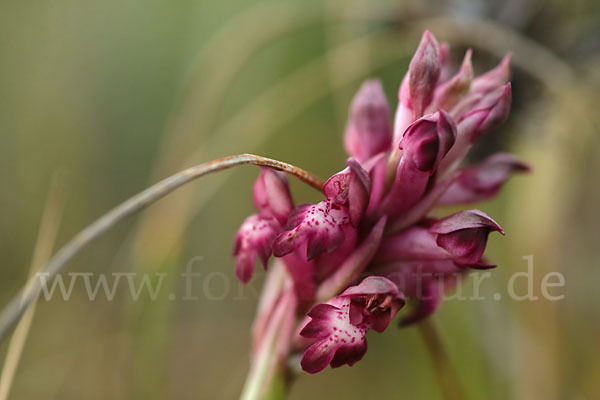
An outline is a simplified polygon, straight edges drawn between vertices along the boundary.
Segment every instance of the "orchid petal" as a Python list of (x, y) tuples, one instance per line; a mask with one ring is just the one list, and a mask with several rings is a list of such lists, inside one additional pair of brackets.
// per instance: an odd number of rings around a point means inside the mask
[(389, 148), (392, 138), (392, 129), (390, 117), (390, 108), (386, 98), (380, 81), (376, 80), (365, 81), (352, 101), (344, 139), (345, 146), (348, 153), (362, 163), (371, 157)]
[(468, 91), (473, 77), (473, 69), (471, 61), (471, 50), (469, 49), (466, 53), (460, 69), (457, 74), (448, 81), (437, 87), (435, 91), (433, 103), (436, 108), (450, 111), (455, 104), (457, 104), (462, 95)]
[(233, 254), (237, 259), (236, 269), (235, 271), (236, 275), (241, 282), (246, 283), (249, 281), (253, 273), (256, 258), (260, 259), (266, 269), (268, 259), (271, 254), (271, 245), (274, 238), (281, 230), (279, 223), (275, 219), (263, 217), (259, 215), (252, 215), (245, 220), (237, 234)]
[(357, 227), (368, 204), (370, 193), (370, 179), (368, 174), (356, 160), (350, 157), (347, 161), (348, 167), (342, 171), (334, 175), (325, 183), (323, 191), (327, 198), (333, 199), (336, 204), (341, 205), (347, 204), (350, 220), (353, 226)]
[(404, 150), (403, 154), (397, 169), (395, 178), (391, 188), (381, 206), (382, 210), (390, 215), (395, 216), (399, 215), (417, 203), (426, 191), (431, 175), (435, 172), (439, 163), (453, 146), (456, 134), (456, 128), (450, 116), (445, 111), (440, 111), (422, 118), (412, 124), (405, 133), (399, 147)]
[(433, 98), (434, 90), (440, 74), (440, 67), (439, 46), (434, 36), (429, 31), (425, 31), (418, 48), (409, 65), (408, 82), (411, 107), (413, 111), (413, 119), (419, 118), (423, 115), (424, 111)]
[(260, 174), (253, 187), (253, 196), (254, 202), (261, 215), (276, 218), (282, 226), (285, 224), (291, 211), (293, 210), (293, 203), (287, 179), (284, 173), (270, 169), (272, 168), (261, 167)]
[(504, 234), (502, 228), (492, 219), (484, 213), (478, 210), (467, 210), (452, 215), (434, 223), (429, 229), (432, 232), (438, 234), (436, 241), (438, 245), (453, 255), (453, 260), (460, 264), (472, 265), (477, 265), (480, 261), (486, 246), (489, 233), (493, 231), (497, 231)]
[(306, 372), (315, 373), (322, 370), (333, 361), (336, 354), (341, 348), (341, 354), (332, 366), (340, 366), (346, 363), (350, 365), (361, 359), (367, 350), (365, 335), (369, 328), (365, 325), (356, 326), (351, 324), (349, 316), (350, 305), (351, 299), (336, 301), (336, 305), (326, 304), (320, 304), (312, 308), (307, 315), (312, 319), (299, 334), (304, 337), (319, 339), (306, 350), (301, 361), (301, 366)]
[(352, 365), (363, 357), (367, 349), (365, 335), (371, 328), (379, 332), (383, 331), (397, 312), (405, 303), (404, 297), (393, 282), (383, 277), (367, 277), (359, 285), (349, 288), (340, 295), (332, 299), (328, 303), (317, 305), (310, 310), (308, 315), (311, 319), (299, 334), (304, 337), (318, 339), (305, 352), (301, 362), (302, 368), (309, 373), (316, 373), (323, 369), (329, 364), (334, 368), (345, 364)]
[(474, 79), (471, 88), (472, 91), (478, 93), (485, 93), (504, 85), (510, 80), (510, 63), (512, 58), (512, 54), (508, 53), (495, 68), (481, 75)]
[(456, 204), (463, 204), (476, 202), (488, 199), (496, 195), (509, 177), (514, 173), (523, 172), (527, 172), (531, 170), (530, 166), (516, 157), (512, 155), (504, 153), (498, 153), (485, 160), (481, 163), (458, 171), (458, 176), (438, 201), (439, 205)]
[(307, 245), (307, 259), (311, 260), (324, 252), (331, 253), (343, 243), (344, 239), (344, 234), (342, 226), (350, 221), (349, 217), (346, 209), (335, 204), (333, 200), (328, 199), (313, 205), (302, 205), (292, 212), (285, 228), (286, 231), (277, 236), (273, 243), (273, 249), (275, 257), (281, 257), (291, 252), (305, 242)]

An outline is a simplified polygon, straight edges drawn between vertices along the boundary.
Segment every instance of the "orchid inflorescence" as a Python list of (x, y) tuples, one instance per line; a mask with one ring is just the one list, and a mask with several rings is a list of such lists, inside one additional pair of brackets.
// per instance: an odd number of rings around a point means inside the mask
[[(426, 30), (399, 89), (399, 101), (392, 125), (389, 106), (379, 80), (369, 80), (362, 85), (352, 102), (344, 139), (345, 148), (349, 154), (345, 169), (329, 178), (323, 187), (324, 199), (318, 203), (295, 206), (284, 173), (263, 167), (253, 189), (253, 197), (258, 213), (246, 218), (235, 239), (236, 275), (244, 284), (251, 279), (257, 257), (266, 268), (271, 256), (277, 259), (269, 271), (254, 329), (255, 353), (269, 332), (275, 329), (280, 336), (287, 336), (279, 341), (276, 350), (282, 361), (302, 352), (301, 367), (309, 373), (319, 372), (327, 366), (352, 365), (363, 357), (367, 349), (365, 334), (372, 329), (381, 333), (408, 300), (412, 309), (399, 321), (403, 326), (423, 320), (436, 310), (445, 291), (451, 289), (469, 270), (493, 268), (483, 257), (489, 232), (504, 233), (498, 223), (480, 210), (466, 210), (438, 219), (426, 216), (435, 207), (441, 205), (467, 204), (493, 197), (512, 173), (529, 170), (527, 165), (510, 154), (496, 154), (478, 164), (461, 168), (460, 164), (475, 141), (508, 118), (511, 100), (511, 86), (508, 82), (510, 55), (506, 56), (497, 67), (478, 77), (473, 77), (471, 50), (467, 51), (458, 72), (453, 74), (448, 45), (438, 43), (432, 34)], [(276, 317), (279, 322), (277, 328), (269, 327)]]

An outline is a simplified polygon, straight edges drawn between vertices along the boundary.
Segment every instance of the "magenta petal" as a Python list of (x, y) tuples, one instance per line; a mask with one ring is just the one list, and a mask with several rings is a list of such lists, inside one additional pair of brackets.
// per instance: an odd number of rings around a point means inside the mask
[(319, 372), (327, 367), (328, 364), (333, 360), (335, 353), (339, 347), (333, 347), (333, 344), (326, 340), (320, 340), (309, 347), (305, 352), (301, 360), (301, 366), (304, 371), (313, 374)]
[(392, 129), (390, 117), (390, 108), (384, 93), (380, 81), (376, 80), (365, 81), (352, 101), (344, 139), (344, 143), (348, 153), (362, 163), (371, 157), (389, 148), (392, 138)]
[(402, 295), (395, 284), (385, 277), (377, 276), (368, 276), (358, 285), (350, 287), (343, 292), (340, 296), (353, 298), (355, 297), (376, 295), (391, 294), (401, 299)]
[(436, 243), (451, 254), (454, 261), (460, 264), (478, 264), (485, 250), (489, 233), (493, 231), (498, 231), (504, 233), (501, 228), (497, 223), (484, 213), (478, 210), (469, 210), (457, 213), (434, 223), (429, 229), (429, 231), (438, 234)]
[(371, 182), (371, 191), (368, 203), (367, 214), (372, 216), (377, 210), (384, 194), (385, 193), (386, 177), (388, 165), (388, 157), (383, 154), (370, 160), (371, 165), (369, 167), (369, 174)]
[(434, 36), (429, 31), (425, 31), (418, 48), (409, 65), (408, 82), (410, 101), (414, 119), (421, 117), (424, 111), (431, 101), (433, 97), (434, 91), (440, 72), (439, 46)]
[(394, 132), (393, 136), (392, 149), (397, 147), (404, 133), (410, 124), (415, 120), (410, 97), (408, 74), (406, 74), (402, 81), (399, 91), (399, 100), (394, 119)]
[(342, 366), (347, 365), (351, 366), (362, 359), (365, 354), (367, 350), (367, 343), (364, 339), (355, 344), (344, 344), (339, 347), (330, 363), (332, 368), (337, 368)]
[(521, 172), (527, 172), (531, 170), (530, 166), (516, 157), (512, 155), (504, 153), (499, 153), (490, 157), (479, 164), (465, 168), (459, 172), (457, 177), (437, 203), (441, 205), (452, 204), (463, 204), (481, 201), (495, 196), (509, 177), (514, 173)]
[(427, 260), (438, 260), (449, 259), (453, 256), (449, 252), (439, 246), (436, 241), (438, 235), (430, 231), (426, 227), (420, 226), (413, 226), (395, 235), (388, 237), (383, 241), (377, 254), (375, 262), (380, 263), (396, 261)]
[(318, 304), (311, 309), (307, 314), (307, 316), (311, 317), (311, 321), (301, 330), (300, 335), (307, 338), (321, 338), (326, 337), (329, 335), (331, 328), (330, 316), (341, 310), (340, 309), (330, 304)]
[(447, 234), (455, 232), (459, 230), (471, 228), (485, 228), (491, 231), (497, 231), (504, 234), (502, 228), (490, 217), (487, 214), (479, 210), (473, 209), (471, 210), (466, 210), (453, 214), (434, 223), (429, 227), (429, 231), (438, 234)]
[(391, 216), (398, 216), (416, 204), (425, 193), (431, 176), (435, 171), (439, 163), (448, 152), (454, 143), (456, 129), (453, 121), (447, 113), (440, 111), (422, 118), (411, 125), (406, 131), (400, 143), (400, 148), (404, 150), (402, 157), (398, 165), (393, 183), (381, 206), (381, 211)]
[(381, 276), (371, 276), (364, 279), (359, 285), (351, 287), (345, 290), (339, 297), (344, 298), (350, 298), (352, 301), (351, 309), (359, 310), (362, 314), (359, 318), (357, 310), (353, 318), (351, 311), (351, 322), (356, 321), (366, 324), (378, 332), (383, 332), (399, 309), (405, 304), (405, 300), (404, 296), (393, 282), (386, 278)]
[(438, 109), (449, 111), (457, 104), (460, 99), (469, 89), (473, 76), (473, 69), (471, 61), (471, 50), (469, 49), (466, 53), (460, 69), (458, 73), (448, 81), (437, 87), (435, 91), (433, 105)]
[(293, 203), (287, 179), (284, 173), (270, 169), (262, 166), (260, 174), (253, 188), (253, 196), (254, 202), (261, 215), (276, 218), (282, 226), (285, 224), (291, 211), (293, 210)]
[(344, 241), (339, 247), (330, 253), (325, 252), (321, 254), (312, 261), (314, 261), (317, 275), (317, 280), (321, 281), (326, 279), (340, 267), (355, 250), (358, 238), (358, 230), (350, 224), (345, 224), (341, 226), (344, 233)]
[(438, 236), (437, 242), (439, 246), (447, 250), (453, 254), (455, 261), (463, 263), (477, 263), (484, 253), (487, 242), (488, 230), (484, 228), (473, 228), (471, 229), (464, 229), (454, 232)]
[(411, 158), (418, 170), (431, 172), (436, 168), (438, 163), (448, 152), (454, 143), (456, 135), (456, 125), (450, 116), (443, 111), (421, 118), (410, 126), (405, 133), (399, 147), (405, 151), (405, 155)]
[(347, 212), (343, 207), (336, 205), (330, 198), (313, 205), (304, 205), (299, 207), (291, 214), (285, 231), (276, 237), (273, 243), (273, 252), (276, 257), (281, 257), (291, 252), (303, 244), (307, 243), (307, 257), (309, 260), (314, 258), (325, 252), (331, 253), (343, 243), (344, 239), (344, 232), (342, 228), (344, 224), (349, 223), (349, 217)]
[(314, 373), (319, 372), (331, 363), (336, 367), (346, 364), (351, 365), (360, 359), (366, 351), (366, 344), (365, 335), (369, 328), (364, 325), (354, 326), (349, 319), (350, 299), (345, 299), (336, 298), (329, 301), (337, 305), (321, 304), (314, 307), (308, 313), (312, 320), (300, 331), (300, 336), (319, 339), (305, 351), (300, 364), (305, 372)]
[(459, 125), (459, 134), (465, 138), (471, 143), (475, 142), (482, 135), (488, 131), (503, 123), (508, 116), (512, 99), (511, 90), (511, 83), (508, 84), (495, 90), (491, 93), (482, 99), (479, 105), (475, 106), (473, 110), (468, 112), (462, 116)]
[(403, 157), (398, 166), (393, 184), (380, 206), (380, 211), (394, 217), (403, 213), (418, 202), (425, 192), (427, 188), (431, 174), (418, 169), (409, 157)]
[(306, 260), (306, 245), (304, 245), (299, 248), (285, 255), (282, 259), (293, 282), (295, 291), (299, 299), (303, 302), (311, 303), (314, 299), (316, 288), (316, 268), (314, 260)]
[(352, 225), (356, 227), (368, 205), (370, 193), (370, 179), (368, 174), (356, 160), (350, 157), (347, 161), (348, 167), (342, 171), (332, 176), (325, 184), (323, 190), (326, 197), (333, 200), (337, 205), (347, 205)]
[(439, 78), (438, 80), (438, 84), (443, 83), (449, 80), (452, 75), (453, 65), (451, 57), (450, 48), (448, 43), (442, 42), (444, 43), (440, 43), (439, 48), (440, 72)]
[(501, 61), (498, 66), (473, 80), (471, 87), (471, 91), (478, 93), (487, 93), (490, 91), (506, 84), (510, 78), (510, 65), (512, 54), (508, 53)]
[(271, 245), (274, 238), (281, 230), (279, 223), (274, 218), (268, 218), (257, 215), (252, 215), (246, 219), (238, 231), (235, 242), (233, 255), (237, 258), (236, 271), (236, 275), (241, 282), (247, 283), (253, 274), (255, 259), (258, 257), (266, 268), (268, 260), (271, 254)]
[[(474, 142), (484, 134), (502, 123), (507, 117), (510, 110), (511, 98), (511, 86), (510, 83), (505, 86), (499, 87), (484, 96), (477, 94), (473, 97), (473, 104), (458, 105), (454, 108), (465, 107), (466, 111), (462, 111), (458, 114), (453, 110), (453, 116), (460, 115), (457, 130), (457, 137), (454, 145), (441, 164), (439, 170), (444, 171), (456, 165), (464, 158)], [(467, 104), (471, 101), (467, 99)]]

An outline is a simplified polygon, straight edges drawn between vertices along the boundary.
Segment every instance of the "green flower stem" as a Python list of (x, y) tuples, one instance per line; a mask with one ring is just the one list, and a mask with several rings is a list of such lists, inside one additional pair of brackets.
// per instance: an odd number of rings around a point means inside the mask
[(293, 322), (294, 315), (289, 312), (295, 308), (294, 302), (295, 298), (292, 289), (288, 288), (282, 295), (272, 315), (258, 349), (253, 355), (250, 369), (240, 397), (241, 400), (278, 400), (285, 399), (287, 393), (285, 353), (281, 349), (289, 342), (290, 330), (285, 328), (289, 325), (290, 316)]
[(451, 363), (450, 359), (444, 345), (443, 341), (435, 324), (430, 318), (419, 323), (418, 326), (421, 336), (431, 357), (435, 371), (443, 396), (445, 400), (468, 400), (464, 392), (461, 387), (459, 378)]

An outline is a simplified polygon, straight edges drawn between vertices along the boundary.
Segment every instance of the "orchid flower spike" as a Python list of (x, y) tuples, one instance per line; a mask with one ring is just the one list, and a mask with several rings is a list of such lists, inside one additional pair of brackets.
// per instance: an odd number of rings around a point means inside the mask
[[(366, 333), (371, 330), (383, 332), (398, 312), (403, 326), (423, 320), (439, 308), (444, 291), (450, 290), (465, 277), (465, 270), (494, 267), (484, 257), (489, 235), (494, 232), (504, 233), (500, 225), (484, 212), (474, 209), (462, 211), (442, 218), (430, 218), (428, 213), (438, 205), (474, 203), (494, 197), (512, 174), (531, 170), (526, 163), (509, 154), (496, 154), (478, 164), (462, 167), (466, 154), (479, 139), (502, 123), (509, 114), (511, 99), (509, 76), (510, 54), (496, 68), (480, 76), (475, 75), (469, 49), (457, 71), (453, 70), (449, 45), (439, 43), (431, 32), (426, 30), (400, 86), (394, 121), (381, 82), (371, 79), (362, 84), (352, 102), (344, 136), (344, 146), (349, 156), (344, 169), (332, 175), (323, 186), (323, 197), (313, 204), (294, 205), (284, 174), (263, 168), (254, 186), (253, 197), (258, 212), (245, 220), (237, 234), (234, 255), (237, 259), (236, 274), (244, 284), (251, 278), (257, 259), (267, 268), (270, 257), (278, 258), (276, 271), (269, 270), (268, 284), (260, 309), (256, 343), (261, 343), (262, 332), (269, 332), (269, 325), (289, 321), (277, 327), (286, 335), (277, 351), (285, 357), (303, 352), (301, 367), (314, 374), (329, 366), (353, 365), (365, 355), (367, 348)], [(277, 307), (282, 298), (294, 305), (282, 310)], [(411, 306), (407, 313), (400, 311), (407, 301)]]

